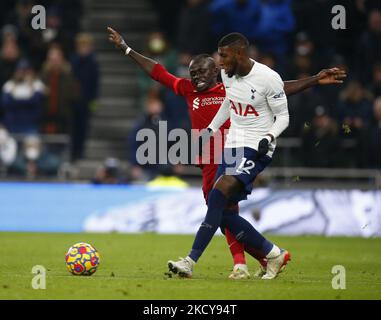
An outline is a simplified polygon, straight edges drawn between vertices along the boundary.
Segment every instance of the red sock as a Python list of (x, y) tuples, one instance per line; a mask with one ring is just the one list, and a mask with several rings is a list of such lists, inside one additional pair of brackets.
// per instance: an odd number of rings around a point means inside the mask
[(228, 245), (234, 261), (234, 264), (246, 264), (246, 261), (244, 253), (244, 246), (242, 243), (238, 242), (234, 235), (226, 228), (225, 229), (225, 236), (227, 240)]

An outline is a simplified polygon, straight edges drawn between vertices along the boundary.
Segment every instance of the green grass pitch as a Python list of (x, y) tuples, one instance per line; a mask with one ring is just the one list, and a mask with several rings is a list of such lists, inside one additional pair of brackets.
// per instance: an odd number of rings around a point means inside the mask
[[(146, 234), (86, 234), (12, 233), (0, 233), (0, 299), (168, 299), (246, 299), (250, 300), (263, 299), (381, 299), (381, 238), (366, 239), (354, 238), (294, 237), (269, 236), (269, 238), (292, 253), (292, 259), (285, 271), (274, 280), (268, 281), (257, 279), (234, 281), (227, 278), (233, 264), (224, 238), (216, 236), (196, 266), (193, 279), (168, 278), (165, 274), (167, 270), (166, 263), (168, 259), (176, 259), (187, 254), (194, 236)], [(101, 254), (101, 265), (95, 274), (90, 277), (73, 276), (67, 271), (64, 261), (64, 256), (69, 247), (77, 242), (87, 242), (95, 246)], [(33, 275), (31, 271), (34, 265), (42, 265), (47, 269), (46, 290), (33, 290), (31, 284)], [(346, 290), (332, 290), (332, 268), (336, 265), (343, 265), (346, 271)], [(251, 257), (246, 256), (250, 270), (253, 274), (258, 266)]]

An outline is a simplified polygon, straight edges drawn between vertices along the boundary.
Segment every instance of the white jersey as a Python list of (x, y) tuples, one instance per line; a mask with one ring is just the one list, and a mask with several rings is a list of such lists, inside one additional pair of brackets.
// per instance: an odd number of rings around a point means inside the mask
[(271, 144), (270, 149), (267, 155), (271, 157), (276, 145), (276, 138), (287, 128), (289, 121), (287, 98), (285, 94), (283, 82), (279, 74), (265, 65), (252, 60), (254, 64), (250, 72), (245, 77), (234, 76), (229, 78), (223, 69), (221, 72), (222, 79), (226, 89), (226, 97), (218, 112), (209, 126), (215, 133), (230, 116), (231, 124), (225, 145), (226, 148), (249, 147), (258, 151), (258, 142), (269, 134), (273, 135), (275, 139)]

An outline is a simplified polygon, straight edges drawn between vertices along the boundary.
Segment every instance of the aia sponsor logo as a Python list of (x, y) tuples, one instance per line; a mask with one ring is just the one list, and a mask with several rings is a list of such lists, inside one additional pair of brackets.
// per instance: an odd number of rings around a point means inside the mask
[(234, 102), (230, 100), (230, 108), (238, 115), (243, 116), (245, 117), (250, 115), (259, 116), (258, 112), (256, 110), (253, 106), (249, 104), (247, 105), (239, 103), (234, 103)]

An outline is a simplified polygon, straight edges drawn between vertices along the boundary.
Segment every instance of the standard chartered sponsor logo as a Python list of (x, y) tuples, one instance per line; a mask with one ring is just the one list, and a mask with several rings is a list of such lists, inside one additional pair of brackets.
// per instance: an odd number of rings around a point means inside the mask
[(199, 109), (200, 106), (215, 105), (219, 105), (223, 102), (224, 98), (225, 97), (215, 97), (203, 98), (200, 103), (200, 97), (199, 99), (198, 97), (193, 100), (193, 110), (198, 109)]
[(224, 99), (224, 97), (210, 97), (208, 98), (204, 98), (201, 103), (201, 106), (211, 105), (214, 104), (218, 104), (218, 105), (222, 103)]

